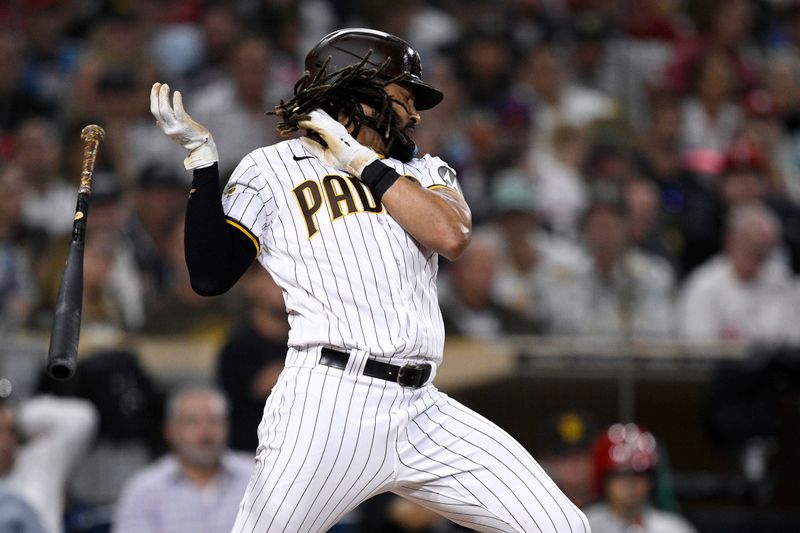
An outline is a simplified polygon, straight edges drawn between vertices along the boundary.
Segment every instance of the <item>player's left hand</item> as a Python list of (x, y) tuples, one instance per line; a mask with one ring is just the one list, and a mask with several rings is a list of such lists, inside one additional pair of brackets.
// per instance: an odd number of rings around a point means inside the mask
[(170, 89), (167, 84), (155, 83), (151, 88), (150, 103), (151, 112), (156, 119), (158, 127), (168, 136), (187, 150), (188, 154), (184, 161), (186, 170), (207, 167), (218, 161), (218, 153), (212, 136), (208, 129), (194, 120), (184, 109), (181, 94), (178, 90), (174, 92), (172, 104), (170, 100)]
[(360, 144), (349, 134), (345, 126), (332, 118), (324, 110), (318, 109), (309, 113), (308, 119), (299, 122), (298, 125), (302, 128), (312, 130), (319, 134), (328, 146), (319, 155), (323, 161), (358, 178), (366, 166), (379, 158), (378, 154), (371, 149)]

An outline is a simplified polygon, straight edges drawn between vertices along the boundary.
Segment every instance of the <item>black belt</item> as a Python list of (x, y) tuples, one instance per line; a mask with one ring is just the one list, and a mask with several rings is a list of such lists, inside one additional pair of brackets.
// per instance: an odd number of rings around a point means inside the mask
[[(400, 366), (382, 362), (372, 359), (367, 359), (363, 373), (364, 375), (398, 383), (402, 386), (418, 388), (424, 385), (430, 376), (433, 367), (428, 363), (419, 364), (408, 364), (404, 366)], [(327, 347), (322, 347), (319, 364), (339, 369), (345, 369), (350, 356), (348, 353), (338, 351)]]

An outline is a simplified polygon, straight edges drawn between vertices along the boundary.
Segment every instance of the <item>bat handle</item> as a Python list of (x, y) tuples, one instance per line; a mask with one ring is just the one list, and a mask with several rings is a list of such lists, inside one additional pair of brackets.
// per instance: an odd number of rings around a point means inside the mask
[(101, 127), (97, 125), (88, 125), (81, 130), (81, 138), (84, 144), (84, 149), (80, 182), (79, 193), (86, 196), (91, 194), (92, 175), (100, 141), (104, 139), (105, 135), (105, 130)]

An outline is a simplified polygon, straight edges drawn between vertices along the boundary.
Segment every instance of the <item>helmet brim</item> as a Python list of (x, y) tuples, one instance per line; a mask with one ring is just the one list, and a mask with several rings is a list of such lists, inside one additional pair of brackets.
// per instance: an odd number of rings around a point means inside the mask
[(409, 88), (414, 96), (414, 106), (417, 110), (422, 111), (433, 108), (441, 102), (444, 96), (442, 92), (415, 76), (410, 79), (400, 82), (400, 84)]

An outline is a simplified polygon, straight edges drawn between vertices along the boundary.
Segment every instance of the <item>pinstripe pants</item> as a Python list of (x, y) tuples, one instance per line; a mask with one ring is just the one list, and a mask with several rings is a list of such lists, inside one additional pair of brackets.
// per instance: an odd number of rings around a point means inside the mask
[(524, 448), (493, 423), (445, 395), (429, 384), (416, 390), (361, 375), (367, 353), (353, 350), (346, 370), (317, 365), (319, 349), (307, 352), (289, 351), (286, 367), (265, 406), (264, 416), (258, 430), (260, 443), (256, 455), (256, 464), (232, 531), (238, 533), (285, 532), (289, 533), (324, 532), (368, 497), (389, 491), (412, 500), (468, 528), (488, 532), (590, 533), (584, 514), (567, 499)]

